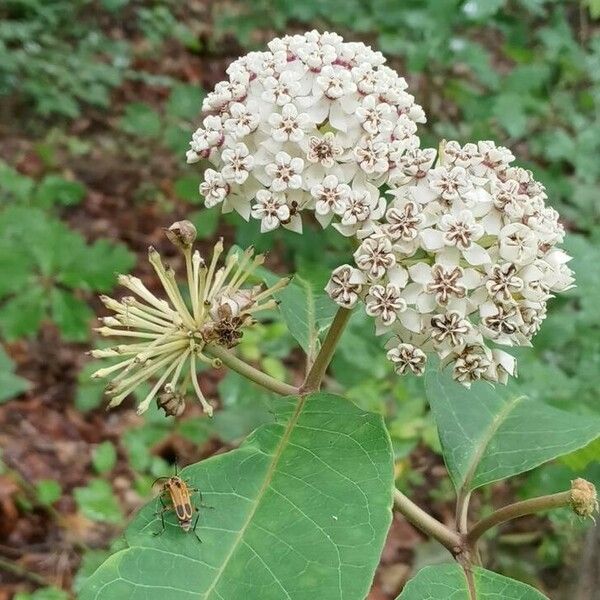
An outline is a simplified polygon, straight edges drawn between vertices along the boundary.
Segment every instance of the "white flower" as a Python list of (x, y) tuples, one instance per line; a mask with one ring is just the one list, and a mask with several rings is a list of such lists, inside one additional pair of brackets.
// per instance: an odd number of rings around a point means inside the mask
[(384, 237), (380, 238), (375, 238), (371, 237), (366, 239), (357, 250), (354, 255), (357, 266), (362, 270), (365, 271), (372, 280), (378, 280), (392, 267), (396, 264), (396, 258), (392, 250), (392, 244), (390, 240)]
[[(356, 196), (349, 211), (338, 206), (324, 214), (326, 204), (315, 199), (312, 190), (330, 176), (335, 176), (340, 184), (354, 189), (392, 184), (392, 180), (400, 176), (404, 154), (418, 150), (417, 123), (425, 121), (423, 112), (406, 89), (406, 81), (391, 68), (384, 66), (385, 58), (360, 42), (346, 42), (336, 33), (311, 31), (301, 35), (293, 35), (271, 40), (265, 52), (251, 52), (235, 61), (227, 69), (228, 80), (219, 82), (203, 101), (203, 126), (194, 133), (187, 156), (188, 162), (199, 164), (220, 172), (230, 187), (221, 206), (224, 213), (235, 209), (244, 219), (249, 217), (258, 191), (285, 192), (291, 215), (285, 226), (295, 231), (302, 231), (302, 215), (311, 210), (323, 228), (333, 224), (343, 235), (349, 236), (370, 228), (371, 221), (383, 215), (386, 199), (378, 195), (369, 212), (364, 205), (366, 198)], [(276, 158), (283, 152), (295, 160), (289, 177), (268, 174), (282, 166)], [(298, 169), (299, 160), (304, 161), (303, 169)], [(240, 143), (247, 149), (247, 154), (241, 151)]]
[(290, 218), (290, 209), (286, 202), (285, 194), (280, 193), (276, 193), (266, 190), (259, 190), (256, 195), (256, 201), (251, 210), (252, 217), (261, 220), (261, 233), (271, 231), (279, 227), (281, 223), (288, 221)]
[(325, 289), (332, 299), (341, 306), (348, 309), (354, 307), (357, 301), (363, 285), (359, 282), (363, 281), (362, 273), (349, 265), (342, 265), (334, 270), (328, 283)]
[(375, 96), (369, 95), (363, 99), (360, 107), (356, 110), (356, 114), (361, 125), (368, 133), (376, 136), (382, 133), (391, 131), (394, 126), (392, 122), (393, 109), (390, 105), (384, 102), (380, 102)]
[(297, 189), (301, 187), (302, 181), (301, 174), (304, 168), (304, 161), (297, 157), (293, 158), (284, 151), (276, 153), (275, 161), (266, 165), (265, 170), (267, 174), (271, 179), (270, 188), (275, 192), (280, 192), (289, 189)]
[(204, 128), (200, 128), (195, 131), (193, 135), (190, 144), (191, 149), (186, 154), (188, 163), (194, 163), (198, 161), (202, 158), (208, 158), (212, 150), (222, 144), (224, 140), (223, 126), (220, 118), (215, 116), (207, 116), (203, 122)]
[(367, 189), (354, 189), (347, 200), (341, 207), (339, 213), (341, 217), (341, 224), (345, 226), (353, 226), (366, 221), (370, 218), (372, 213), (377, 207), (379, 197), (376, 194), (374, 198), (373, 192)]
[(387, 284), (386, 286), (378, 285), (374, 285), (369, 288), (365, 301), (366, 313), (370, 316), (379, 318), (384, 325), (389, 326), (394, 323), (399, 313), (404, 311), (407, 307), (405, 300), (400, 296), (400, 292), (397, 286), (393, 284)]
[(265, 102), (278, 105), (283, 106), (291, 102), (301, 91), (301, 87), (299, 83), (300, 75), (296, 72), (290, 70), (282, 73), (278, 79), (274, 77), (270, 76), (263, 80), (264, 91), (262, 92), (261, 99)]
[(329, 65), (322, 68), (320, 75), (316, 79), (317, 84), (321, 87), (325, 96), (332, 100), (340, 98), (346, 94), (351, 94), (356, 91), (356, 84), (352, 81), (352, 77), (349, 71), (342, 69), (337, 69)]
[(200, 192), (205, 198), (205, 203), (208, 208), (210, 208), (222, 202), (229, 192), (230, 187), (222, 174), (211, 169), (207, 169), (204, 174), (205, 180), (200, 185)]
[(224, 149), (221, 156), (224, 164), (220, 173), (226, 181), (242, 185), (247, 179), (254, 165), (254, 157), (249, 155), (249, 150), (245, 144), (240, 143), (231, 148)]
[(433, 340), (439, 344), (446, 342), (451, 346), (457, 347), (463, 344), (465, 340), (465, 336), (468, 334), (472, 327), (469, 321), (456, 311), (449, 311), (445, 313), (436, 315), (431, 318), (431, 322), (432, 336)]
[(335, 175), (329, 175), (323, 179), (322, 183), (316, 185), (311, 188), (311, 195), (315, 200), (315, 209), (316, 217), (325, 227), (328, 223), (326, 220), (330, 221), (334, 214), (344, 214), (352, 195), (352, 189), (346, 184), (340, 183), (338, 179)]
[(483, 378), (486, 373), (491, 367), (490, 352), (481, 347), (475, 346), (468, 346), (455, 358), (453, 373), (455, 379), (469, 388), (472, 382)]
[[(454, 378), (466, 385), (478, 379), (505, 383), (516, 371), (515, 359), (494, 346), (528, 346), (546, 316), (546, 305), (553, 294), (573, 287), (573, 275), (567, 264), (571, 258), (556, 246), (565, 236), (556, 211), (545, 206), (546, 192), (529, 171), (510, 166), (511, 153), (488, 142), (461, 146), (456, 142), (441, 144), (437, 165), (434, 150), (413, 148), (406, 151), (392, 168), (393, 174), (387, 182), (393, 199), (387, 210), (356, 211), (354, 231), (361, 244), (354, 254), (355, 264), (361, 275), (359, 297), (364, 303), (367, 314), (374, 317), (376, 334), (385, 333), (389, 328), (396, 336), (396, 348), (389, 357), (402, 366), (398, 373), (407, 372), (409, 351), (436, 354), (444, 365), (452, 365)], [(405, 359), (400, 360), (399, 344), (403, 346)], [(358, 226), (358, 218), (368, 219)]]
[(439, 193), (443, 200), (450, 201), (466, 195), (470, 189), (471, 185), (465, 169), (461, 167), (453, 167), (450, 169), (443, 167), (439, 167), (429, 171), (431, 189)]
[(513, 294), (519, 293), (523, 288), (523, 280), (516, 275), (518, 269), (514, 264), (508, 263), (491, 265), (485, 284), (488, 292), (491, 297), (499, 301), (509, 302), (513, 300)]
[(235, 102), (229, 108), (230, 117), (224, 121), (224, 129), (235, 139), (242, 139), (243, 137), (248, 135), (258, 127), (259, 119), (257, 115), (250, 111), (248, 107), (241, 103)]
[(318, 163), (322, 166), (328, 169), (334, 166), (336, 161), (343, 152), (343, 148), (336, 143), (334, 132), (326, 132), (323, 137), (311, 136), (309, 140), (309, 144), (307, 154), (307, 160), (313, 163)]
[(354, 154), (357, 161), (362, 170), (368, 174), (378, 174), (385, 173), (389, 167), (388, 155), (389, 147), (384, 141), (364, 136), (354, 150)]
[(502, 258), (517, 265), (523, 265), (531, 263), (536, 258), (538, 247), (538, 240), (535, 232), (523, 223), (512, 223), (502, 228), (499, 233), (499, 253)]
[(283, 106), (281, 114), (275, 112), (269, 116), (268, 122), (271, 127), (271, 136), (275, 142), (285, 142), (287, 141), (298, 142), (303, 139), (306, 132), (314, 128), (314, 124), (308, 115), (304, 113), (299, 113), (297, 107), (293, 104), (287, 104)]
[(405, 203), (403, 207), (392, 207), (388, 209), (385, 215), (385, 219), (386, 223), (383, 228), (386, 234), (393, 240), (401, 240), (405, 242), (409, 242), (415, 239), (419, 233), (419, 229), (423, 221), (423, 217), (419, 208), (414, 202), (409, 201)]
[(403, 375), (408, 371), (416, 375), (423, 375), (427, 358), (425, 353), (421, 350), (410, 344), (404, 343), (400, 343), (396, 346), (391, 348), (387, 353), (387, 357), (394, 365), (395, 370), (398, 374)]

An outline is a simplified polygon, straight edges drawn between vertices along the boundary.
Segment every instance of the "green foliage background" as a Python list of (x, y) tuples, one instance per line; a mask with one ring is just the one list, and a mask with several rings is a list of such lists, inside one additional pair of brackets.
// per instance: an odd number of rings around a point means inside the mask
[[(560, 212), (569, 231), (566, 244), (577, 278), (577, 287), (551, 303), (550, 313), (532, 348), (518, 350), (520, 375), (511, 391), (572, 414), (574, 419), (599, 415), (600, 359), (600, 157), (600, 3), (595, 0), (266, 0), (201, 3), (189, 8), (173, 0), (6, 0), (0, 4), (0, 121), (5, 138), (33, 140), (34, 154), (43, 167), (32, 174), (22, 167), (12, 144), (0, 144), (0, 335), (9, 343), (35, 339), (44, 325), (56, 326), (63, 341), (82, 343), (81, 350), (98, 343), (91, 332), (96, 295), (114, 288), (116, 271), (128, 272), (135, 264), (130, 232), (108, 228), (99, 236), (79, 227), (93, 188), (76, 166), (103, 155), (116, 157), (144, 174), (128, 192), (127, 201), (136, 212), (151, 204), (168, 222), (174, 211), (195, 221), (201, 237), (209, 241), (221, 227), (229, 230), (240, 247), (255, 243), (259, 250), (277, 247), (285, 270), (297, 273), (297, 296), (321, 290), (331, 269), (347, 257), (351, 248), (336, 233), (317, 230), (301, 237), (279, 232), (256, 239), (256, 227), (226, 219), (199, 206), (197, 170), (185, 168), (184, 153), (204, 92), (198, 79), (162, 66), (171, 51), (185, 62), (207, 65), (200, 78), (208, 88), (229, 61), (247, 50), (261, 48), (275, 33), (330, 29), (378, 47), (406, 80), (430, 120), (420, 131), (425, 145), (443, 137), (463, 142), (491, 138), (512, 148), (520, 162), (547, 186), (550, 202)], [(98, 446), (93, 455), (93, 476), (82, 486), (65, 491), (55, 482), (39, 481), (37, 502), (51, 505), (64, 493), (72, 496), (80, 513), (93, 521), (120, 526), (126, 519), (110, 482), (118, 453), (126, 458), (137, 492), (148, 497), (152, 478), (171, 472), (171, 465), (150, 451), (174, 434), (199, 446), (211, 439), (236, 446), (252, 429), (272, 420), (271, 397), (231, 372), (218, 385), (222, 409), (211, 422), (195, 416), (173, 424), (151, 410), (143, 425), (127, 430), (117, 446)], [(394, 378), (367, 318), (354, 315), (331, 368), (336, 390), (366, 410), (383, 414), (392, 439), (399, 486), (408, 491), (423, 485), (423, 475), (409, 468), (414, 449), (440, 454), (441, 448), (422, 380)], [(289, 354), (297, 341), (307, 347), (312, 341), (282, 323), (269, 322), (244, 337), (239, 353), (278, 378), (295, 359)], [(576, 473), (600, 484), (597, 443), (535, 471), (514, 492), (527, 496), (564, 489)], [(546, 541), (537, 548), (536, 562), (549, 569), (565, 562), (574, 539), (564, 534), (565, 515), (556, 515)], [(96, 365), (88, 362), (79, 373), (73, 403), (82, 412), (101, 410), (103, 388), (88, 378)], [(0, 402), (7, 402), (37, 385), (16, 374), (12, 358), (0, 350)], [(532, 561), (514, 561), (499, 550), (496, 567), (507, 574), (534, 583), (539, 574)], [(75, 585), (80, 586), (104, 557), (87, 553)], [(431, 501), (447, 501), (452, 495), (442, 483), (430, 493)], [(327, 324), (332, 309), (321, 299), (319, 328)], [(63, 598), (62, 592), (50, 589), (25, 598)], [(76, 126), (84, 118), (99, 123), (80, 136)], [(170, 170), (153, 172), (156, 155)]]

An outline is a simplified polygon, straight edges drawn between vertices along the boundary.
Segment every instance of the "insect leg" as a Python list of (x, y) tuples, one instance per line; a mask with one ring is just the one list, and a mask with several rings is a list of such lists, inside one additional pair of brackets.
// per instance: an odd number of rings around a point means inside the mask
[(154, 537), (163, 533), (166, 527), (164, 517), (164, 513), (171, 509), (167, 506), (164, 501), (162, 495), (159, 495), (158, 498), (162, 506), (162, 510), (158, 510), (154, 513), (156, 517), (160, 514), (162, 527), (160, 531), (156, 532), (153, 532)]
[(152, 532), (154, 536), (158, 536), (164, 532), (166, 527), (164, 517), (164, 513), (169, 509), (166, 507), (154, 514), (159, 515), (160, 513), (162, 527), (160, 531), (156, 532)]
[(199, 542), (202, 543), (202, 541), (198, 535), (196, 531), (197, 526), (199, 518), (199, 513), (198, 513), (194, 522), (193, 530), (194, 534)]

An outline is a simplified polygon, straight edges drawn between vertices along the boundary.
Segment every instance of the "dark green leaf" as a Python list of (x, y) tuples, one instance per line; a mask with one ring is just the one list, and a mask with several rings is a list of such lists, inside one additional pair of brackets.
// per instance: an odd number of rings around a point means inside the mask
[(391, 519), (391, 495), (393, 483), (391, 446), (381, 418), (357, 409), (345, 399), (328, 394), (316, 394), (300, 400), (280, 399), (277, 404), (277, 422), (260, 428), (238, 449), (209, 459), (184, 470), (184, 476), (202, 491), (204, 502), (215, 509), (201, 510), (198, 531), (203, 543), (180, 529), (171, 513), (166, 515), (166, 531), (160, 536), (151, 535), (160, 529), (160, 521), (154, 514), (157, 507), (156, 499), (144, 508), (126, 531), (129, 548), (112, 556), (88, 579), (80, 595), (80, 600), (98, 600), (139, 596), (146, 600), (163, 599), (168, 588), (169, 600), (197, 597), (207, 600), (243, 597), (265, 600), (329, 598), (363, 600), (369, 589)]
[[(298, 342), (308, 356), (314, 358), (319, 348), (319, 334), (327, 329), (334, 317), (337, 307), (324, 292), (317, 292), (312, 284), (296, 274), (288, 286), (275, 295), (280, 302), (279, 310), (288, 327), (290, 333)], [(267, 285), (273, 285), (281, 277), (264, 271), (264, 279)]]
[(110, 552), (106, 550), (87, 550), (84, 554), (73, 582), (73, 591), (78, 594), (81, 590), (85, 582), (108, 557)]
[[(432, 566), (421, 569), (415, 577), (409, 581), (397, 600), (471, 600), (464, 571), (459, 565), (454, 564)], [(473, 577), (477, 600), (548, 600), (543, 594), (528, 585), (476, 566), (473, 570)]]
[(497, 390), (488, 383), (477, 382), (468, 390), (454, 381), (447, 372), (442, 373), (431, 371), (427, 374), (426, 390), (439, 432), (444, 458), (454, 485), (467, 491), (529, 470), (545, 462), (582, 447), (600, 435), (600, 418), (585, 417), (558, 409), (503, 388)]

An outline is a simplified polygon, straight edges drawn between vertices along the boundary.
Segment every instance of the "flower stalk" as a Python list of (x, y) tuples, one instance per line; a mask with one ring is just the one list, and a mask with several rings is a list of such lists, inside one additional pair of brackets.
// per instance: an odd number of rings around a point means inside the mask
[(420, 530), (435, 539), (448, 549), (453, 556), (457, 556), (461, 551), (463, 547), (463, 540), (459, 533), (448, 527), (423, 510), (398, 489), (394, 489), (394, 504), (398, 511), (405, 516), (407, 520)]
[(503, 523), (520, 517), (558, 508), (570, 506), (577, 515), (584, 517), (592, 517), (593, 513), (598, 510), (597, 494), (594, 486), (585, 480), (578, 478), (573, 481), (570, 490), (517, 502), (501, 508), (476, 523), (466, 535), (466, 540), (469, 547), (474, 548), (481, 537), (489, 530)]
[(300, 393), (308, 393), (319, 390), (322, 380), (331, 361), (336, 348), (350, 317), (352, 311), (346, 308), (340, 307), (337, 312), (332, 323), (327, 332), (326, 336), (313, 364), (311, 366), (304, 382), (300, 389)]
[(299, 389), (294, 386), (278, 380), (252, 366), (236, 356), (231, 352), (220, 346), (211, 343), (206, 349), (207, 353), (212, 356), (221, 360), (224, 365), (248, 379), (268, 390), (283, 396), (293, 396), (299, 394)]

